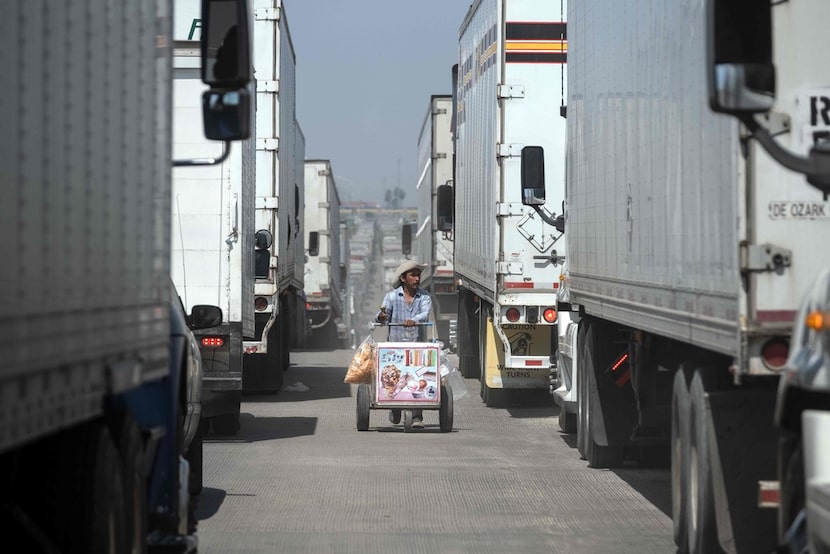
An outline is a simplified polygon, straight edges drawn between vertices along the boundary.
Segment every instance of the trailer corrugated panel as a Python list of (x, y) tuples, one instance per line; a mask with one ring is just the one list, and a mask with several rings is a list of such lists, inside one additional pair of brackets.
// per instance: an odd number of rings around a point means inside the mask
[(116, 3), (102, 1), (79, 4), (40, 1), (4, 3), (0, 20), (0, 47), (4, 88), (0, 109), (3, 132), (0, 136), (0, 233), (4, 239), (0, 242), (0, 350), (3, 354), (0, 378), (0, 450), (101, 412), (104, 393), (166, 374), (169, 343), (168, 301), (170, 170), (170, 44), (155, 41), (156, 35), (169, 37), (170, 5), (162, 0)]
[[(559, 115), (566, 83), (566, 25), (564, 19), (564, 2), (480, 0), (473, 4), (461, 29), (459, 45), (459, 69), (457, 82), (454, 266), (467, 287), (500, 304), (542, 303), (555, 304), (553, 293), (565, 253), (563, 235), (547, 222), (532, 208), (521, 204), (521, 151), (524, 146), (540, 146), (544, 149), (546, 204), (539, 208), (550, 218), (562, 214), (564, 195), (565, 120)], [(538, 294), (535, 300), (520, 300), (511, 295), (501, 295), (507, 282), (524, 293)]]
[[(707, 103), (705, 49), (701, 42), (705, 27), (704, 1), (690, 0), (670, 5), (624, 5), (610, 0), (572, 3), (569, 13), (572, 64), (568, 98), (568, 233), (571, 299), (588, 307), (590, 313), (728, 354), (740, 354), (741, 332), (790, 327), (802, 289), (827, 261), (818, 242), (828, 228), (828, 218), (776, 216), (773, 209), (780, 203), (789, 209), (799, 201), (814, 202), (820, 199), (801, 177), (781, 169), (752, 141), (742, 158), (738, 125), (735, 119), (711, 113)], [(742, 279), (741, 242), (750, 249), (766, 244), (789, 251), (792, 265), (779, 271), (752, 270)], [(788, 79), (781, 77), (778, 97), (795, 122), (808, 120), (809, 91), (787, 90)], [(796, 136), (782, 136), (779, 141), (801, 143), (799, 150), (806, 150), (800, 128)]]

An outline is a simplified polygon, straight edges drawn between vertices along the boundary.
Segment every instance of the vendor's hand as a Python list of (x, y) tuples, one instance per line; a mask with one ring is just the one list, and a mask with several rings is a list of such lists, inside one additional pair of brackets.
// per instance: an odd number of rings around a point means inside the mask
[(412, 327), (416, 325), (416, 322), (413, 320), (409, 319), (404, 322), (404, 326), (408, 327)]
[(380, 312), (380, 313), (377, 318), (378, 321), (384, 323), (382, 322), (386, 322), (388, 318), (388, 315), (384, 312)]

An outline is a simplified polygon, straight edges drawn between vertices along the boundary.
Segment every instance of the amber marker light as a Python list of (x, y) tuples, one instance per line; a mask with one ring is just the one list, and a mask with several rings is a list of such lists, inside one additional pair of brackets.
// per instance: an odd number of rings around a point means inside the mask
[(805, 325), (810, 329), (818, 331), (825, 330), (830, 322), (828, 318), (826, 313), (821, 311), (815, 311), (808, 313), (805, 319)]

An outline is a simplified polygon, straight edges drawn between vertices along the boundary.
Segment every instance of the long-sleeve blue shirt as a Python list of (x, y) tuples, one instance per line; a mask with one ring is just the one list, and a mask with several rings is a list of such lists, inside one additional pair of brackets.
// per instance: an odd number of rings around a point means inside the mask
[[(429, 294), (421, 289), (417, 290), (411, 304), (406, 303), (403, 286), (399, 286), (385, 295), (382, 304), (386, 309), (387, 323), (403, 323), (410, 319), (420, 323), (428, 322), (431, 308), (431, 298)], [(425, 334), (422, 327), (390, 326), (388, 340), (392, 342), (416, 342), (425, 340)]]

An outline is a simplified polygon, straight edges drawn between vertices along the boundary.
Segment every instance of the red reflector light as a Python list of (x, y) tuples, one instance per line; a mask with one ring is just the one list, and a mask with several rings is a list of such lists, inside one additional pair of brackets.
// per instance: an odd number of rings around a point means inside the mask
[(780, 484), (776, 481), (759, 481), (758, 504), (759, 508), (778, 508), (780, 505)]
[(221, 337), (201, 337), (201, 346), (209, 348), (216, 348), (224, 346), (224, 339)]
[(543, 313), (543, 317), (546, 322), (551, 323), (555, 322), (557, 318), (557, 311), (553, 308), (546, 308)]
[(512, 322), (516, 322), (518, 321), (520, 317), (520, 313), (518, 309), (514, 308), (509, 308), (506, 312), (506, 317), (508, 321)]
[(543, 364), (542, 360), (526, 360), (525, 362), (525, 366), (542, 366)]
[(505, 282), (503, 286), (507, 289), (520, 288), (534, 288), (535, 286), (533, 282)]
[(268, 306), (268, 302), (266, 298), (264, 297), (256, 297), (255, 300), (255, 309), (259, 311), (265, 310)]
[(765, 342), (761, 350), (761, 356), (765, 365), (771, 369), (780, 369), (784, 367), (789, 353), (789, 343), (779, 338), (774, 338)]

